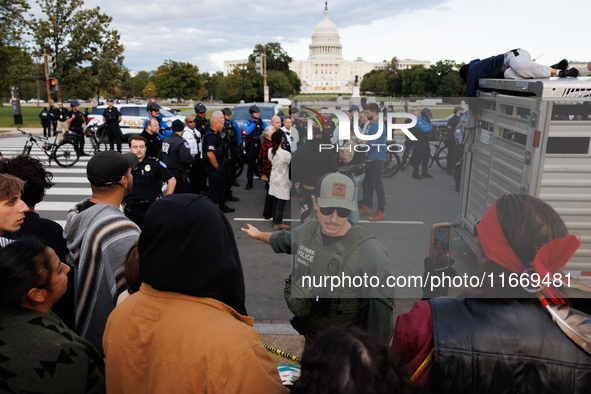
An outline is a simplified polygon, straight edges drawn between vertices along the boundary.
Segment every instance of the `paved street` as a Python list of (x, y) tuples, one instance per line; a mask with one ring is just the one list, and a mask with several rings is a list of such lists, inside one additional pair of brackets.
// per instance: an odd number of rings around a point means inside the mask
[[(387, 249), (392, 263), (392, 271), (397, 275), (423, 275), (423, 260), (428, 254), (431, 224), (443, 222), (454, 222), (458, 212), (459, 194), (455, 192), (453, 179), (434, 164), (430, 170), (434, 179), (415, 180), (411, 178), (412, 169), (408, 168), (392, 177), (384, 180), (387, 198), (386, 212), (388, 220), (376, 223), (367, 222), (367, 216), (362, 216), (361, 224), (372, 234), (376, 236)], [(235, 233), (244, 269), (246, 284), (247, 310), (259, 324), (259, 332), (277, 333), (289, 330), (288, 322), (291, 315), (283, 299), (283, 287), (290, 270), (290, 256), (274, 254), (269, 246), (250, 239), (239, 229), (249, 222), (263, 231), (272, 231), (272, 222), (262, 219), (262, 205), (264, 201), (264, 182), (256, 178), (253, 190), (244, 190), (246, 170), (238, 180), (242, 187), (234, 188), (234, 194), (242, 200), (232, 204), (236, 211), (228, 216)], [(49, 169), (53, 174), (56, 185), (49, 190), (45, 199), (37, 208), (41, 216), (52, 219), (64, 227), (67, 212), (73, 205), (91, 193), (85, 170), (89, 157), (83, 157), (73, 168), (63, 168), (53, 164)], [(474, 257), (461, 239), (454, 233), (452, 256), (457, 261), (456, 268), (460, 271), (474, 269)], [(418, 289), (397, 289), (396, 315), (410, 310), (413, 302), (422, 296)], [(20, 153), (25, 142), (25, 137), (1, 136), (0, 141), (0, 150), (7, 157)], [(286, 209), (286, 222), (295, 227), (298, 223), (290, 219), (290, 203)], [(34, 147), (33, 154), (45, 160), (46, 156)]]

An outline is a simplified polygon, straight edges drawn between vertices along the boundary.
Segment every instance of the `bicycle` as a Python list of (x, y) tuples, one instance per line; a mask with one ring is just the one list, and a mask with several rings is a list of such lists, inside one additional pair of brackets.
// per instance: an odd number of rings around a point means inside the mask
[[(395, 175), (401, 168), (401, 158), (397, 152), (392, 152), (388, 150), (386, 161), (384, 165), (383, 172), (383, 178), (389, 178)], [(387, 145), (395, 144), (395, 141), (389, 141)]]
[(33, 145), (35, 145), (40, 148), (43, 153), (49, 158), (49, 165), (51, 165), (52, 158), (59, 166), (66, 167), (72, 167), (79, 159), (80, 155), (73, 143), (65, 141), (59, 142), (58, 139), (58, 134), (62, 131), (58, 131), (54, 136), (53, 142), (49, 142), (49, 137), (38, 137), (30, 133), (28, 133), (19, 128), (16, 128), (22, 133), (29, 136), (29, 138), (25, 143), (22, 154), (30, 155)]
[[(439, 167), (444, 170), (447, 170), (447, 161), (448, 151), (447, 146), (445, 142), (447, 137), (447, 133), (442, 131), (441, 137), (437, 144), (430, 144), (431, 151), (429, 161), (429, 167), (430, 169), (435, 161)], [(401, 160), (401, 170), (405, 170), (412, 162), (412, 155), (414, 148), (414, 143), (408, 146), (405, 151)]]
[(107, 138), (105, 132), (106, 128), (102, 126), (88, 126), (84, 133), (86, 140), (84, 146), (84, 155), (93, 155), (101, 151), (107, 150)]

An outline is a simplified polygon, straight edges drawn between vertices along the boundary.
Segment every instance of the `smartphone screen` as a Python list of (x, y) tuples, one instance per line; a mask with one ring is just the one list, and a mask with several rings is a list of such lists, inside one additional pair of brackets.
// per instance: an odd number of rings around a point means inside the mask
[(431, 230), (430, 257), (432, 260), (435, 270), (441, 270), (449, 267), (451, 252), (452, 228), (451, 223), (441, 223), (433, 225)]

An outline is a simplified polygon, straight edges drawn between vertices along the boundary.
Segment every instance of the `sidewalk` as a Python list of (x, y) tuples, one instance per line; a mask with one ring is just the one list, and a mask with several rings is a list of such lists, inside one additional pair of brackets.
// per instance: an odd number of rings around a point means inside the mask
[[(10, 136), (22, 136), (23, 134), (15, 127), (4, 127), (0, 128), (0, 139), (1, 137)], [(31, 133), (38, 136), (42, 136), (43, 134), (43, 129), (42, 127), (34, 128), (24, 128), (20, 127), (22, 130), (28, 133)]]

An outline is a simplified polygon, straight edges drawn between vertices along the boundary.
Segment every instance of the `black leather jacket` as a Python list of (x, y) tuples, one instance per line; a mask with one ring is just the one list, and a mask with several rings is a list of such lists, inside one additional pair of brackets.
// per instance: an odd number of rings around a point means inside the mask
[(517, 301), (507, 305), (495, 300), (438, 298), (430, 300), (433, 321), (434, 363), (428, 382), (435, 393), (496, 393), (589, 393), (591, 389), (591, 357), (563, 333), (540, 304), (525, 304)]

